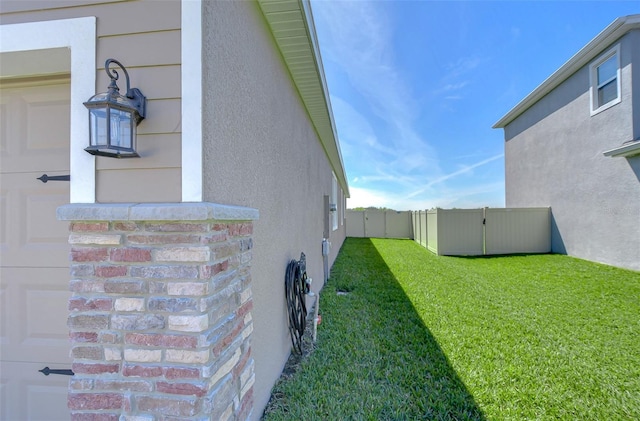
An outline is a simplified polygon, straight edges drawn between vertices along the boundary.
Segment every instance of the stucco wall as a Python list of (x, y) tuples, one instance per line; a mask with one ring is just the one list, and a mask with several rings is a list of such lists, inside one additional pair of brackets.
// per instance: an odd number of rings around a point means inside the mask
[(585, 66), (516, 119), (505, 128), (506, 182), (506, 207), (537, 207), (552, 206), (552, 250), (590, 260), (640, 270), (640, 175), (638, 157), (629, 159), (604, 157), (602, 153), (638, 136), (640, 130), (633, 112), (633, 99), (640, 101), (638, 90), (640, 78), (637, 78), (632, 96), (632, 53), (635, 67), (640, 67), (638, 30), (621, 38), (621, 82), (622, 102), (594, 116), (590, 116), (589, 79), (589, 66)]
[[(308, 275), (314, 279), (313, 289), (317, 291), (322, 284), (323, 272), (321, 249), (324, 225), (324, 195), (331, 196), (332, 174), (329, 163), (257, 5), (249, 2), (205, 2), (203, 15), (204, 29), (204, 115), (203, 119), (205, 164), (204, 173), (204, 200), (253, 207), (259, 210), (261, 218), (255, 223), (252, 270), (254, 301), (254, 329), (252, 347), (256, 375), (254, 420), (259, 417), (270, 395), (270, 389), (279, 376), (290, 351), (284, 296), (284, 272), (289, 260), (299, 258), (301, 251), (306, 254)], [(332, 231), (332, 262), (344, 239), (344, 226), (339, 223), (337, 231)]]
[[(628, 42), (635, 46), (635, 48), (631, 48), (629, 52), (632, 62), (636, 64), (631, 68), (632, 76), (632, 80), (636, 81), (632, 87), (632, 100), (634, 100), (632, 104), (633, 110), (634, 139), (640, 139), (640, 83), (637, 81), (640, 81), (640, 55), (640, 30), (636, 30), (628, 34)], [(635, 164), (636, 172), (640, 170), (640, 160), (636, 159), (634, 162)]]

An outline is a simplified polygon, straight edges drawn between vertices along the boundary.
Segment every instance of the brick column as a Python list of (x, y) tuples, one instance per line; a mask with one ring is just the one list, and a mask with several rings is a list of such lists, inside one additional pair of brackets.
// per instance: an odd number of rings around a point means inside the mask
[(252, 300), (250, 268), (253, 224), (258, 215), (256, 210), (203, 203), (193, 204), (166, 204), (68, 205), (58, 209), (58, 218), (70, 221), (71, 273), (68, 327), (69, 325), (74, 376), (70, 382), (68, 404), (73, 420), (212, 420), (245, 419), (251, 414), (254, 374), (250, 343), (252, 328)]

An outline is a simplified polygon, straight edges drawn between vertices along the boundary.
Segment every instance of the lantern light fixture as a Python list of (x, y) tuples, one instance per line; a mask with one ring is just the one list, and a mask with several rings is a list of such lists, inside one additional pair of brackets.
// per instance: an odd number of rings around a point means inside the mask
[[(84, 104), (89, 110), (90, 142), (85, 151), (93, 155), (120, 158), (140, 157), (136, 149), (136, 139), (137, 125), (145, 118), (146, 110), (146, 98), (138, 88), (130, 88), (130, 82), (128, 73), (124, 66), (116, 60), (110, 58), (105, 61), (105, 71), (111, 80), (107, 92), (94, 95)], [(117, 65), (123, 72), (126, 79), (126, 92), (124, 96), (119, 93), (119, 88), (116, 83), (119, 78), (118, 71), (110, 68), (111, 63)]]

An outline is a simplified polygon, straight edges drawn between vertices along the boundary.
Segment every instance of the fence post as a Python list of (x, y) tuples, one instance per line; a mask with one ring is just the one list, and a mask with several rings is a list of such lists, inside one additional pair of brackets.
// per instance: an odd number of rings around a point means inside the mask
[(484, 207), (483, 210), (483, 247), (482, 245), (483, 249), (482, 255), (486, 255), (486, 248), (487, 240), (486, 236), (487, 232), (487, 211), (488, 207)]
[(368, 238), (367, 222), (368, 218), (367, 219), (367, 214), (366, 210), (364, 210), (362, 216), (363, 214), (363, 223), (364, 237), (367, 238)]
[(388, 217), (388, 212), (390, 211), (384, 211), (384, 238), (388, 238), (388, 223), (387, 225)]

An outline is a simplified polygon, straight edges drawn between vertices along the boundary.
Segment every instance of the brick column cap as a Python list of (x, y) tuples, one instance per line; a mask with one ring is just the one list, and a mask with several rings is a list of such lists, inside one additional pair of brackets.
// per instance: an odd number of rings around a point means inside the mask
[(207, 202), (194, 202), (192, 203), (109, 203), (81, 204), (77, 203), (65, 205), (57, 208), (57, 219), (63, 221), (189, 221), (204, 221), (208, 220), (229, 221), (253, 221), (259, 219), (259, 213), (258, 209), (229, 205), (225, 205)]

